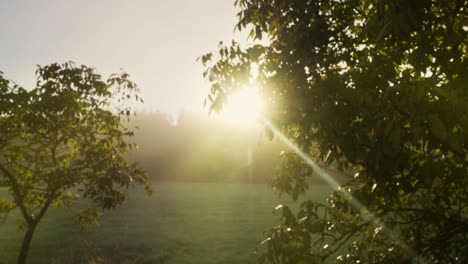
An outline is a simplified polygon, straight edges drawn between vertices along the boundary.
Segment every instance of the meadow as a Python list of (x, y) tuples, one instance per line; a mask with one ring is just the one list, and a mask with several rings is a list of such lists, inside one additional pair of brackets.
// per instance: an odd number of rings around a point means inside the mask
[[(263, 232), (279, 222), (279, 218), (273, 214), (274, 207), (279, 204), (296, 205), (289, 197), (278, 197), (267, 184), (199, 183), (172, 182), (154, 182), (154, 195), (149, 197), (140, 189), (131, 190), (128, 200), (121, 206), (105, 213), (101, 220), (101, 226), (84, 232), (75, 224), (71, 210), (61, 209), (53, 209), (48, 212), (38, 228), (32, 243), (30, 254), (30, 263), (208, 263), (255, 263), (258, 256), (258, 244), (264, 239)], [(0, 225), (0, 263), (14, 263), (24, 233), (17, 226), (21, 219), (18, 211), (14, 211), (6, 222)], [(323, 201), (332, 190), (326, 185), (315, 185), (308, 190), (308, 197), (317, 201)], [(5, 195), (5, 190), (0, 190), (0, 195)]]

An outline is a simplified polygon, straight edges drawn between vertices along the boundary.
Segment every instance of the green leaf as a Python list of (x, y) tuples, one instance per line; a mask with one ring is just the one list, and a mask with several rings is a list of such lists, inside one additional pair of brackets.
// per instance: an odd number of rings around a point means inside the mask
[(445, 141), (447, 138), (447, 131), (446, 127), (440, 118), (436, 115), (431, 115), (429, 118), (431, 125), (431, 132), (439, 139), (443, 141)]

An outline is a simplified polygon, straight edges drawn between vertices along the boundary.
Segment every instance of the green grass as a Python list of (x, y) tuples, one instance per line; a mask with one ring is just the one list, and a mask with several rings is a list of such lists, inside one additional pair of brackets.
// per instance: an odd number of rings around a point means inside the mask
[[(124, 205), (106, 213), (101, 220), (101, 226), (82, 233), (74, 222), (72, 213), (65, 209), (53, 209), (48, 212), (38, 228), (32, 243), (30, 254), (30, 263), (80, 263), (93, 261), (111, 263), (254, 263), (257, 257), (255, 251), (259, 242), (264, 239), (263, 232), (280, 220), (272, 214), (273, 208), (278, 204), (293, 204), (289, 198), (279, 199), (268, 185), (256, 184), (188, 183), (154, 183), (154, 196), (148, 197), (140, 190), (132, 191)], [(5, 224), (0, 224), (0, 263), (14, 263), (24, 233), (17, 228), (20, 217), (19, 212), (15, 211)], [(319, 185), (309, 188), (309, 198), (316, 200), (324, 200), (331, 191), (328, 186)]]

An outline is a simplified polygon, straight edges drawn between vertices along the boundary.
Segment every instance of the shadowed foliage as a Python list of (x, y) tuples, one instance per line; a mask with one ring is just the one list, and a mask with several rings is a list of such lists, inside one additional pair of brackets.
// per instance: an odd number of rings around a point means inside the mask
[(6, 217), (11, 210), (18, 208), (21, 212), (24, 221), (22, 225), (26, 232), (17, 263), (25, 263), (32, 238), (38, 224), (50, 206), (59, 207), (70, 207), (79, 196), (89, 200), (89, 206), (77, 213), (77, 221), (84, 226), (96, 223), (96, 219), (103, 210), (113, 208), (127, 199), (125, 190), (135, 182), (146, 185), (147, 193), (151, 192), (147, 175), (137, 166), (126, 161), (124, 154), (132, 146), (126, 139), (134, 134), (125, 125), (133, 111), (125, 104), (127, 100), (139, 100), (138, 89), (126, 73), (113, 75), (106, 81), (91, 68), (84, 66), (76, 66), (72, 63), (37, 66), (37, 86), (33, 89), (27, 90), (6, 79), (0, 73), (0, 185), (8, 188), (11, 199), (0, 199), (0, 217)]
[[(225, 102), (227, 95), (245, 85), (253, 68), (258, 71), (255, 81), (268, 103), (265, 117), (306, 153), (323, 165), (333, 164), (344, 171), (355, 173), (355, 178), (330, 197), (327, 203), (304, 202), (296, 214), (287, 207), (279, 207), (284, 222), (270, 231), (264, 244), (267, 250), (259, 261), (271, 263), (319, 263), (328, 260), (344, 263), (462, 263), (466, 257), (468, 238), (468, 176), (467, 161), (468, 97), (467, 14), (468, 2), (461, 0), (388, 1), (384, 0), (299, 0), (236, 0), (239, 9), (237, 30), (249, 30), (254, 45), (244, 46), (234, 42), (229, 45), (220, 44), (218, 52), (206, 54), (200, 58), (206, 69), (204, 76), (213, 84), (209, 97), (212, 109), (219, 110)], [(313, 170), (297, 155), (291, 153), (284, 156), (284, 168), (273, 183), (277, 189), (296, 197), (307, 190), (307, 180)], [(374, 214), (370, 216), (354, 204), (361, 204)]]

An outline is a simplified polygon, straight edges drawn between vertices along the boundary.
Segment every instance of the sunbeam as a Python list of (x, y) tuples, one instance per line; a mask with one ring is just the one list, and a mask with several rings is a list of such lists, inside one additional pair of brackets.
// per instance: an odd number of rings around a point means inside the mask
[[(353, 207), (359, 211), (359, 213), (363, 220), (370, 222), (373, 222), (376, 227), (381, 227), (384, 234), (394, 241), (399, 241), (401, 246), (407, 250), (409, 254), (413, 256), (417, 256), (421, 260), (422, 258), (418, 256), (416, 252), (400, 239), (399, 235), (389, 228), (382, 222), (364, 205), (356, 199), (353, 199), (353, 196), (343, 188), (341, 188), (339, 183), (332, 178), (326, 171), (319, 166), (303, 151), (290, 140), (280, 131), (268, 120), (264, 118), (261, 118), (261, 122), (272, 131), (275, 136), (292, 150), (308, 165), (323, 179), (336, 191), (343, 195), (344, 198), (348, 200)], [(423, 259), (421, 263), (426, 263)]]

